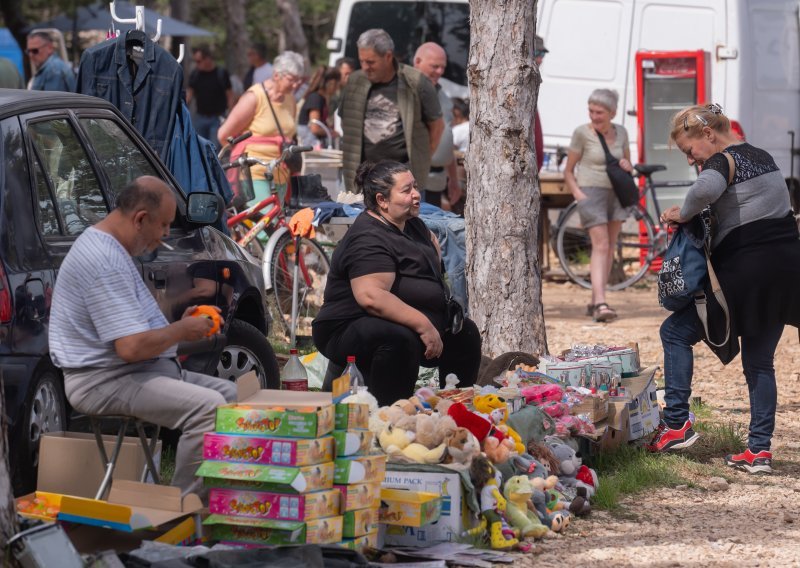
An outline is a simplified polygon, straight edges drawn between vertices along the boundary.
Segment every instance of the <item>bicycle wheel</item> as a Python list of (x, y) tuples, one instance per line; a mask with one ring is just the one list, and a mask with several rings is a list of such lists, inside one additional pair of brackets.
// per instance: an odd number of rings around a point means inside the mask
[[(237, 242), (240, 242), (254, 224), (251, 220), (243, 220), (229, 228), (231, 232), (231, 238)], [(244, 248), (258, 260), (262, 260), (264, 251), (264, 245), (256, 235)]]
[[(311, 324), (322, 306), (324, 292), (330, 267), (330, 262), (323, 248), (313, 239), (302, 238), (300, 242), (300, 255), (299, 270), (297, 336), (311, 336)], [(277, 311), (276, 318), (286, 334), (291, 336), (291, 317), (294, 269), (296, 255), (294, 238), (287, 234), (280, 238), (273, 253), (271, 262), (272, 288)]]
[[(648, 213), (637, 206), (623, 224), (616, 245), (612, 267), (607, 288), (611, 290), (622, 290), (640, 280), (647, 272), (654, 258), (654, 225)], [(556, 249), (559, 261), (566, 274), (570, 279), (584, 288), (591, 289), (590, 272), (590, 263), (592, 246), (588, 231), (584, 229), (580, 221), (576, 203), (572, 203), (565, 211), (559, 223), (556, 238)]]

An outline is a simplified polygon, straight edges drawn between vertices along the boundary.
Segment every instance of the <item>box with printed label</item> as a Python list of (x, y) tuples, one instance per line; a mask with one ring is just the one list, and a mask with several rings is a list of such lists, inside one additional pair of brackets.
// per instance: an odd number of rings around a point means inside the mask
[[(267, 465), (234, 463), (226, 462), (204, 461), (196, 473), (197, 477), (205, 477), (207, 486), (258, 489), (268, 491), (304, 493), (321, 490), (332, 489), (334, 466), (332, 462), (301, 467), (286, 467)], [(233, 484), (232, 482), (248, 482), (241, 486)], [(220, 484), (216, 485), (213, 480), (223, 480)]]
[(442, 507), (442, 499), (439, 494), (407, 490), (382, 488), (381, 495), (380, 522), (384, 524), (416, 527), (420, 527), (435, 522), (440, 518)]
[(367, 548), (379, 548), (379, 532), (377, 531), (358, 537), (349, 539), (347, 538), (338, 544), (341, 546), (353, 550), (361, 551)]
[(365, 535), (378, 530), (378, 508), (363, 509), (345, 512), (343, 514), (343, 537), (352, 538)]
[(623, 378), (620, 383), (625, 390), (625, 397), (614, 397), (615, 401), (626, 400), (628, 407), (630, 422), (628, 440), (639, 439), (656, 430), (660, 420), (660, 408), (658, 404), (657, 395), (654, 377), (657, 367), (650, 367), (635, 377)]
[(213, 514), (241, 516), (296, 521), (303, 521), (332, 516), (339, 514), (340, 492), (336, 490), (318, 491), (305, 494), (285, 494), (245, 490), (212, 488), (209, 493), (209, 511)]
[(333, 461), (334, 456), (334, 438), (329, 436), (313, 439), (299, 439), (271, 438), (260, 436), (207, 433), (204, 436), (203, 457), (207, 460), (211, 460), (286, 466), (302, 466)]
[(336, 516), (312, 520), (304, 522), (275, 520), (218, 515), (210, 515), (203, 524), (211, 527), (210, 539), (214, 541), (271, 545), (312, 544), (326, 544), (339, 542), (342, 538), (342, 516)]
[(380, 529), (385, 538), (385, 544), (403, 546), (430, 546), (444, 542), (456, 542), (461, 538), (461, 534), (473, 524), (466, 505), (459, 473), (387, 470), (383, 484), (383, 488), (401, 489), (431, 493), (441, 495), (441, 512), (438, 520), (422, 527), (415, 527), (380, 524)]
[(382, 482), (386, 468), (387, 455), (381, 453), (364, 456), (346, 457), (336, 458), (335, 462), (334, 483), (339, 484), (364, 483)]
[(369, 427), (369, 405), (362, 403), (337, 403), (335, 406), (335, 430), (366, 429)]
[(344, 485), (334, 485), (334, 488), (340, 491), (342, 495), (340, 505), (342, 512), (366, 508), (377, 508), (380, 504), (381, 485), (379, 481), (373, 483), (367, 483)]
[(356, 455), (364, 455), (369, 454), (373, 447), (374, 433), (369, 430), (334, 430), (333, 437), (335, 441), (335, 451), (337, 457)]
[(330, 393), (287, 391), (260, 389), (257, 376), (251, 372), (237, 380), (237, 404), (223, 405), (216, 410), (216, 433), (255, 434), (278, 437), (320, 438), (333, 430), (335, 411)]

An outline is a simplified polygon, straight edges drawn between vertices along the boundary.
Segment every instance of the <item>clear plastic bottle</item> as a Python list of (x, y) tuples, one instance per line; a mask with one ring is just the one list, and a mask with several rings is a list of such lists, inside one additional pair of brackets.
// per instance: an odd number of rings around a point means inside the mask
[(308, 379), (306, 370), (299, 358), (297, 349), (290, 349), (290, 357), (281, 374), (281, 390), (308, 391)]
[(363, 376), (356, 366), (355, 356), (351, 355), (347, 357), (347, 364), (343, 374), (349, 374), (350, 378), (350, 394), (356, 394), (362, 390), (367, 390)]

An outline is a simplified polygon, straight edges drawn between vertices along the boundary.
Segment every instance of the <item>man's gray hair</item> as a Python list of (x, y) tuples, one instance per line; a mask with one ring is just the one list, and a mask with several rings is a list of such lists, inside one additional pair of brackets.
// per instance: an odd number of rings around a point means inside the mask
[(596, 89), (591, 94), (588, 100), (588, 104), (595, 104), (604, 107), (612, 113), (616, 113), (618, 105), (619, 96), (617, 91), (609, 89)]
[(33, 37), (39, 38), (47, 43), (54, 44), (53, 38), (48, 32), (39, 30), (40, 31), (35, 31), (31, 33), (26, 37), (31, 38), (35, 38)]
[(276, 57), (273, 62), (273, 73), (278, 74), (289, 74), (301, 77), (305, 75), (305, 63), (302, 55), (292, 51), (285, 51)]
[(390, 35), (383, 29), (375, 28), (366, 31), (361, 34), (357, 42), (358, 49), (370, 49), (374, 50), (376, 54), (381, 55), (394, 51), (394, 43)]

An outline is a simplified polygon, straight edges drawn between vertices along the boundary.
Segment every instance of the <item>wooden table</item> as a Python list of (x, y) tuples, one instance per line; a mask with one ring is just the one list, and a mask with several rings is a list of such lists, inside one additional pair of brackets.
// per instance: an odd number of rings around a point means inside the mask
[(543, 277), (550, 268), (549, 256), (550, 252), (550, 237), (551, 225), (549, 217), (549, 210), (564, 208), (571, 204), (574, 200), (572, 195), (565, 183), (563, 173), (559, 172), (540, 172), (539, 176), (541, 196), (541, 206), (539, 220), (539, 255)]

